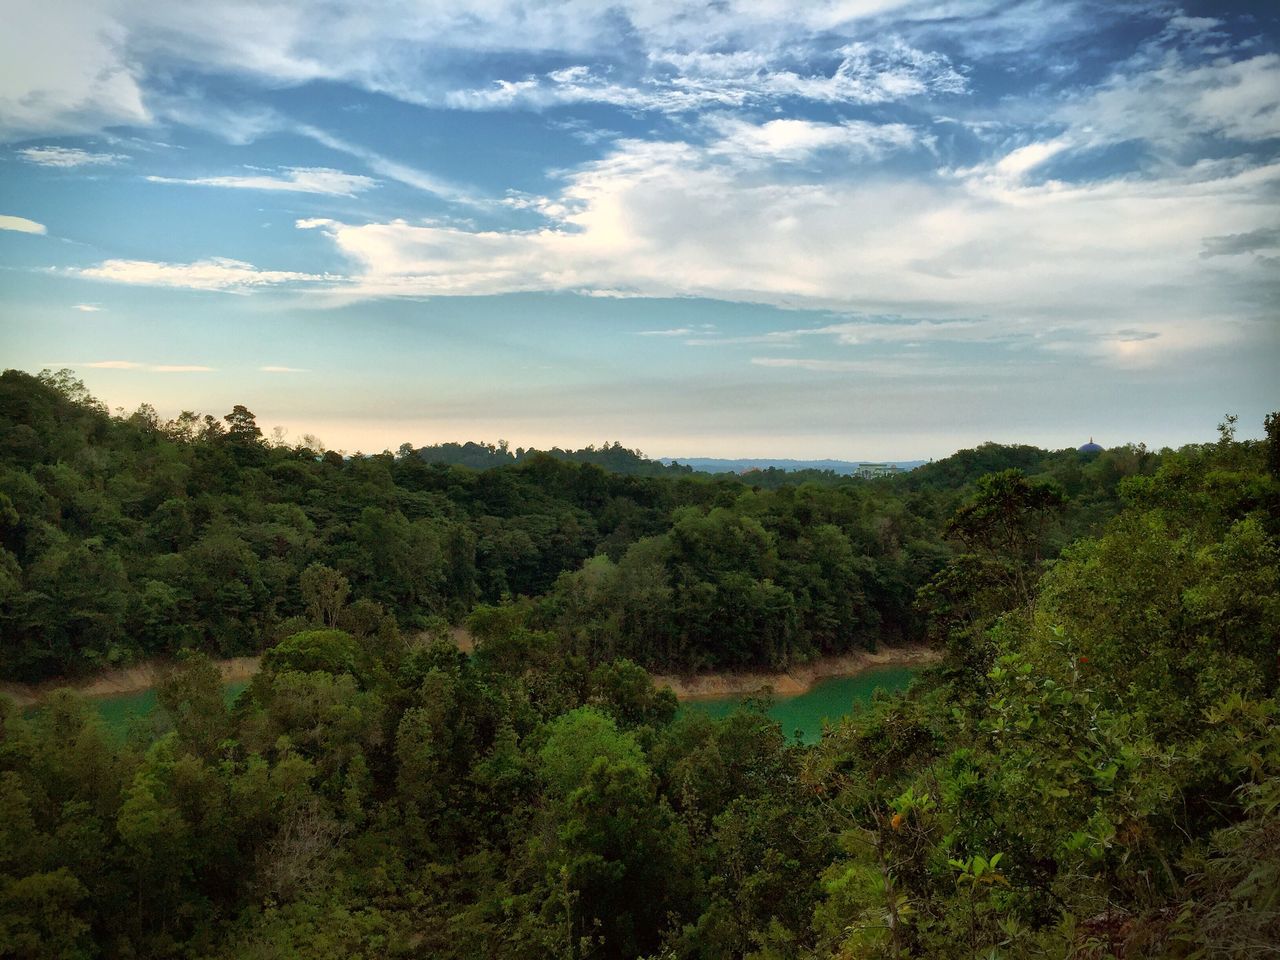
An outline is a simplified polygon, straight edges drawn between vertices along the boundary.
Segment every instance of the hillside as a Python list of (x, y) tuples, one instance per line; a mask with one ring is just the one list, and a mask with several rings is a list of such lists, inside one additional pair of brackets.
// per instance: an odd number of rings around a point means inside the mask
[[(828, 472), (841, 476), (854, 474), (863, 461), (832, 459), (804, 460), (794, 459), (746, 459), (693, 457), (687, 458), (664, 458), (659, 459), (666, 464), (679, 464), (700, 471), (714, 474), (728, 472), (741, 474), (747, 471), (781, 470), (792, 472)], [(927, 462), (923, 460), (888, 461), (890, 465), (905, 471), (913, 469)]]
[[(4, 375), (4, 429), (5, 651), (45, 667), (32, 638), (61, 638), (72, 665), (90, 662), (75, 641), (158, 597), (180, 598), (165, 613), (189, 644), (234, 641), (226, 615), (237, 599), (246, 644), (269, 643), (256, 676), (228, 709), (217, 668), (201, 653), (185, 653), (159, 688), (159, 713), (122, 742), (82, 700), (63, 692), (30, 719), (0, 698), (0, 953), (54, 958), (531, 957), (971, 960), (975, 957), (1250, 958), (1280, 941), (1280, 704), (1280, 416), (1268, 419), (1268, 444), (1220, 441), (1160, 455), (1158, 467), (1122, 480), (1114, 513), (1093, 535), (1056, 551), (1065, 494), (1011, 469), (981, 476), (942, 521), (912, 519), (903, 506), (940, 508), (940, 493), (808, 487), (768, 491), (694, 479), (639, 481), (545, 458), (483, 474), (392, 459), (341, 461), (260, 446), (243, 411), (207, 436), (177, 439), (145, 417), (109, 418), (68, 384)], [(880, 696), (807, 747), (791, 745), (757, 703), (722, 720), (685, 712), (627, 654), (721, 657), (795, 655), (783, 644), (897, 609), (873, 592), (850, 611), (851, 590), (897, 572), (927, 580), (913, 610), (943, 656), (906, 694)], [(541, 504), (601, 523), (622, 497), (652, 500), (656, 533), (631, 540), (603, 535), (604, 551), (557, 576), (543, 596), (473, 610), (474, 651), (462, 654), (438, 623), (436, 642), (407, 642), (390, 604), (466, 596), (415, 578), (435, 535), (465, 540), (501, 502), (514, 529), (534, 522), (515, 506), (538, 493)], [(269, 620), (280, 639), (249, 631), (263, 608), (238, 590), (256, 581), (293, 621)], [(174, 573), (198, 561), (214, 604)], [(425, 583), (439, 594), (381, 595)], [(454, 527), (414, 526), (442, 513)]]
[[(467, 617), (477, 605), (511, 604), (530, 625), (557, 631), (574, 649), (591, 658), (622, 655), (661, 670), (784, 666), (813, 656), (920, 638), (924, 625), (914, 597), (955, 551), (944, 533), (944, 521), (971, 487), (973, 471), (936, 464), (916, 490), (916, 473), (876, 483), (800, 484), (690, 474), (643, 476), (537, 452), (485, 469), (427, 463), (419, 449), (355, 457), (265, 442), (251, 412), (240, 406), (225, 416), (186, 414), (165, 424), (148, 408), (112, 416), (68, 374), (29, 375), (10, 370), (0, 377), (0, 499), (6, 585), (0, 615), (7, 642), (0, 652), (0, 673), (19, 681), (74, 674), (192, 648), (223, 656), (255, 653), (314, 618), (325, 590), (351, 600), (346, 618), (367, 628), (384, 616), (414, 630)], [(1047, 548), (1050, 554), (1118, 509), (1117, 479), (1153, 471), (1160, 458), (1121, 450), (1083, 461), (1025, 458), (1022, 448), (991, 448), (983, 463), (997, 469), (1011, 458), (1063, 464), (1073, 495), (1056, 510)], [(636, 454), (616, 444), (583, 456), (634, 466)]]

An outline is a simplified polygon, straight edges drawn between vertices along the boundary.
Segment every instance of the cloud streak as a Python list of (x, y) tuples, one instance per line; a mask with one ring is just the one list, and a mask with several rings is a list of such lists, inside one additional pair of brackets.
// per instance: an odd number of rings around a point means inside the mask
[(44, 224), (22, 217), (10, 215), (0, 215), (0, 230), (32, 234), (43, 235), (47, 233), (47, 229)]
[[(1158, 179), (1117, 178), (1085, 184), (1035, 183), (973, 175), (909, 181), (886, 179), (798, 182), (741, 163), (741, 155), (714, 143), (702, 149), (681, 142), (623, 141), (607, 156), (572, 173), (556, 203), (563, 213), (546, 228), (521, 231), (476, 230), (403, 221), (348, 223), (327, 217), (300, 221), (298, 227), (324, 232), (353, 266), (352, 282), (336, 292), (339, 297), (475, 295), (534, 290), (608, 290), (658, 297), (691, 296), (922, 318), (912, 325), (853, 322), (828, 326), (823, 332), (841, 342), (1020, 341), (1039, 348), (1095, 352), (1114, 330), (1153, 325), (1163, 333), (1148, 351), (1178, 350), (1231, 339), (1242, 328), (1217, 321), (1245, 309), (1267, 275), (1248, 262), (1218, 269), (1200, 256), (1206, 237), (1253, 235), (1280, 216), (1280, 163), (1204, 180), (1180, 170)], [(1028, 169), (1025, 158), (1004, 169)]]
[[(481, 110), (596, 103), (661, 113), (800, 100), (832, 104), (876, 104), (965, 93), (968, 79), (950, 56), (924, 45), (932, 24), (946, 22), (952, 38), (981, 50), (1014, 39), (1041, 43), (1046, 35), (1059, 41), (1080, 30), (1074, 2), (1006, 4), (996, 0), (819, 0), (801, 5), (770, 3), (630, 0), (604, 5), (574, 0), (499, 0), (481, 5), (423, 4), (400, 0), (373, 6), (312, 0), (288, 4), (203, 4), (182, 0), (109, 0), (88, 6), (61, 0), (16, 0), (7, 11), (8, 71), (0, 92), (0, 138), (95, 132), (114, 125), (147, 125), (164, 118), (164, 79), (185, 68), (238, 77), (269, 87), (298, 86), (315, 81), (342, 83), (412, 103)], [(518, 76), (503, 75), (511, 61), (547, 60), (547, 66)], [(476, 66), (486, 82), (459, 68), (460, 63)]]
[(297, 192), (350, 198), (377, 185), (377, 181), (367, 176), (346, 173), (335, 169), (318, 167), (289, 167), (282, 170), (280, 175), (265, 173), (242, 175), (183, 178), (148, 176), (147, 181), (158, 183), (266, 191)]
[(299, 272), (264, 270), (246, 262), (227, 258), (210, 258), (189, 263), (174, 263), (139, 260), (111, 259), (92, 267), (71, 270), (71, 274), (87, 279), (130, 285), (187, 289), (199, 291), (243, 294), (253, 290), (295, 284), (325, 284), (336, 282), (341, 278)]
[(485, 87), (451, 90), (443, 95), (444, 106), (469, 110), (504, 110), (519, 106), (538, 109), (575, 104), (596, 104), (663, 113), (679, 113), (715, 108), (755, 106), (791, 99), (830, 104), (865, 105), (904, 101), (915, 97), (964, 94), (968, 88), (965, 78), (943, 54), (918, 50), (897, 37), (883, 43), (858, 41), (834, 48), (828, 55), (840, 58), (830, 73), (791, 68), (760, 52), (729, 55), (651, 51), (648, 56), (651, 69), (642, 79), (626, 82), (582, 64), (516, 79), (499, 79)]
[[(563, 291), (604, 298), (696, 298), (836, 313), (806, 327), (709, 331), (676, 314), (634, 334), (702, 352), (764, 369), (873, 375), (972, 351), (1133, 367), (1259, 340), (1274, 316), (1280, 211), (1280, 53), (1230, 32), (1225, 19), (1182, 17), (1152, 6), (1133, 16), (1151, 28), (1107, 65), (1074, 63), (1061, 38), (1080, 35), (1109, 14), (1072, 2), (821, 0), (813, 4), (552, 4), (497, 1), (480, 9), (411, 4), (384, 9), (314, 2), (267, 10), (248, 3), (227, 11), (142, 0), (62, 24), (85, 69), (62, 62), (58, 77), (38, 64), (0, 95), (0, 130), (89, 130), (108, 123), (172, 123), (222, 137), (217, 165), (193, 169), (173, 160), (144, 179), (156, 184), (313, 195), (297, 247), (341, 257), (342, 274), (262, 268), (258, 249), (234, 234), (173, 255), (137, 251), (60, 271), (85, 280), (198, 292), (306, 292), (308, 303)], [(460, 163), (456, 131), (488, 131), (499, 148), (512, 129), (552, 131), (573, 149), (556, 149), (535, 135), (521, 141), (518, 161)], [(64, 169), (103, 167), (126, 158), (84, 147), (25, 146), (15, 154), (28, 164)], [(363, 142), (351, 117), (307, 109), (318, 89), (380, 119)], [(43, 224), (9, 215), (0, 229), (43, 234)], [(431, 168), (492, 180), (484, 187), (463, 185)], [(196, 64), (190, 84), (169, 80), (183, 64)], [(432, 128), (442, 109), (469, 113)], [(231, 154), (269, 167), (228, 167)], [(356, 92), (373, 91), (402, 101), (392, 105)], [(32, 25), (33, 48), (51, 39)], [(271, 364), (258, 373), (303, 372)]]
[(51, 366), (107, 370), (122, 370), (164, 373), (185, 373), (212, 372), (216, 369), (207, 365), (187, 364), (156, 364), (127, 360), (100, 360), (74, 363), (65, 363), (55, 364)]
[(86, 166), (115, 165), (129, 158), (124, 155), (111, 153), (87, 151), (83, 149), (57, 146), (27, 147), (17, 152), (25, 162), (40, 166), (65, 169)]

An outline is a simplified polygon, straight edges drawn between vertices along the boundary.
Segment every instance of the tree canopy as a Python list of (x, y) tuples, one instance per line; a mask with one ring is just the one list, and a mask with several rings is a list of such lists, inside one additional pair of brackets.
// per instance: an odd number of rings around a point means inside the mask
[[(158, 711), (126, 731), (108, 729), (93, 704), (62, 690), (27, 714), (0, 696), (0, 956), (47, 958), (671, 958), (701, 960), (1258, 957), (1280, 943), (1280, 480), (1272, 468), (1278, 441), (1219, 440), (1157, 455), (1116, 454), (1131, 467), (1116, 483), (1083, 460), (1076, 494), (1047, 474), (1005, 465), (951, 491), (901, 482), (759, 489), (715, 479), (630, 477), (546, 458), (480, 472), (390, 456), (331, 460), (190, 418), (177, 428), (142, 416), (110, 417), (71, 383), (4, 375), (3, 632), (6, 677), (109, 661), (107, 650), (177, 651), (157, 692)], [(946, 655), (902, 694), (877, 696), (807, 746), (791, 743), (755, 702), (721, 720), (678, 708), (669, 691), (655, 690), (642, 664), (776, 663), (893, 635), (938, 638)], [(230, 703), (211, 653), (266, 647), (259, 673)], [(476, 649), (461, 652), (445, 628), (467, 614)]]

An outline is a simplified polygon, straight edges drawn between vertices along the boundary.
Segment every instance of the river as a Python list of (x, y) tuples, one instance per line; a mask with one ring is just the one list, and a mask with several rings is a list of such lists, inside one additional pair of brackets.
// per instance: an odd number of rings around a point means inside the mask
[[(121, 694), (93, 697), (89, 700), (95, 707), (108, 728), (122, 734), (126, 732), (134, 719), (147, 717), (156, 709), (157, 697), (155, 688)], [(224, 695), (229, 706), (248, 685), (248, 680), (238, 680), (225, 684)], [(37, 706), (27, 710), (39, 710)]]
[[(781, 725), (784, 734), (803, 743), (814, 743), (820, 738), (824, 719), (833, 722), (848, 714), (855, 704), (869, 701), (877, 688), (892, 692), (905, 689), (919, 670), (917, 666), (876, 666), (851, 676), (835, 677), (819, 680), (803, 693), (774, 697), (768, 715)], [(154, 689), (91, 698), (109, 728), (123, 733), (134, 718), (148, 716), (156, 708), (156, 694)], [(724, 717), (741, 707), (749, 696), (742, 694), (724, 696), (704, 697), (683, 701), (679, 709), (702, 712), (714, 717)], [(225, 690), (229, 704), (248, 684), (247, 680), (239, 679), (227, 684)]]
[[(855, 704), (868, 702), (877, 689), (893, 692), (907, 689), (919, 668), (900, 666), (885, 666), (866, 670), (852, 676), (830, 678), (819, 681), (803, 693), (774, 698), (768, 715), (780, 724), (785, 735), (803, 743), (813, 743), (820, 739), (824, 719), (833, 722), (849, 714)], [(696, 699), (683, 702), (680, 709), (703, 712), (715, 717), (723, 717), (740, 708), (747, 698), (744, 694), (735, 696)]]

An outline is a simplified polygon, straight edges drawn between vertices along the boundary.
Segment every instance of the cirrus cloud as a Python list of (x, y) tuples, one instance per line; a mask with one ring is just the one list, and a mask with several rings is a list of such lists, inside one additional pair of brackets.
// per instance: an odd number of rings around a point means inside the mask
[(0, 215), (0, 230), (43, 235), (47, 233), (47, 229), (44, 224), (22, 217), (10, 215)]
[[(1112, 356), (1114, 343), (1127, 343), (1125, 359), (1137, 356), (1137, 342), (1112, 336), (1137, 325), (1161, 333), (1140, 343), (1144, 356), (1230, 341), (1265, 316), (1269, 281), (1262, 264), (1202, 258), (1206, 237), (1255, 235), (1280, 217), (1280, 163), (1211, 173), (1192, 168), (1146, 179), (1116, 178), (1088, 183), (1027, 183), (1019, 176), (988, 177), (980, 171), (908, 181), (878, 177), (800, 182), (748, 164), (718, 141), (701, 148), (686, 143), (630, 140), (568, 175), (548, 227), (521, 231), (480, 230), (402, 220), (352, 224), (328, 217), (300, 220), (298, 227), (323, 231), (353, 266), (351, 282), (333, 292), (339, 299), (392, 296), (473, 295), (524, 291), (619, 291), (653, 297), (688, 296), (923, 318), (914, 329), (859, 323), (829, 325), (824, 331), (842, 343), (932, 341), (1021, 342), (1030, 347)], [(1027, 154), (1005, 165), (1012, 175), (1030, 167)]]
[(345, 197), (352, 197), (377, 185), (377, 181), (367, 176), (352, 174), (329, 168), (309, 167), (288, 167), (281, 171), (282, 175), (258, 174), (185, 178), (147, 176), (148, 181), (157, 183), (271, 191), (296, 192)]
[(758, 49), (731, 55), (652, 50), (647, 57), (652, 70), (641, 82), (627, 81), (581, 64), (515, 79), (502, 78), (485, 87), (451, 90), (443, 95), (443, 104), (458, 109), (491, 110), (530, 107), (538, 109), (577, 103), (595, 103), (640, 110), (675, 113), (711, 108), (740, 107), (796, 99), (819, 103), (867, 105), (901, 101), (927, 95), (964, 94), (968, 88), (965, 78), (943, 54), (916, 49), (897, 36), (879, 44), (859, 40), (830, 50), (829, 56), (840, 58), (830, 73), (788, 65), (798, 51), (770, 53)]
[[(0, 51), (9, 67), (0, 79), (0, 138), (95, 132), (114, 125), (144, 125), (165, 119), (166, 81), (184, 69), (242, 77), (273, 87), (332, 80), (408, 102), (468, 109), (538, 108), (567, 103), (597, 103), (664, 112), (800, 98), (823, 103), (881, 103), (966, 90), (966, 77), (946, 54), (918, 47), (904, 32), (927, 31), (931, 23), (950, 22), (953, 34), (990, 45), (993, 36), (1027, 38), (1053, 30), (1058, 38), (1083, 28), (1055, 7), (1075, 8), (1076, 3), (1010, 5), (996, 0), (922, 3), (916, 0), (820, 0), (800, 5), (774, 3), (628, 0), (607, 4), (545, 0), (500, 0), (482, 5), (424, 4), (403, 0), (372, 6), (312, 0), (260, 3), (241, 0), (212, 5), (186, 0), (108, 0), (87, 4), (66, 0), (15, 0), (9, 6)], [(512, 59), (559, 61), (528, 76), (503, 76)], [(488, 82), (481, 82), (460, 64), (475, 66)], [(966, 26), (985, 17), (980, 33)]]
[(54, 364), (50, 366), (61, 367), (114, 370), (126, 370), (163, 373), (179, 373), (212, 372), (216, 369), (207, 365), (193, 364), (157, 364), (127, 360), (99, 360), (73, 363), (64, 363)]
[(82, 149), (57, 146), (26, 147), (17, 152), (25, 162), (41, 166), (59, 168), (72, 168), (84, 166), (99, 166), (116, 164), (128, 158), (120, 154), (90, 151)]
[(226, 258), (215, 257), (190, 263), (174, 263), (139, 260), (110, 259), (95, 266), (70, 271), (75, 275), (88, 279), (142, 286), (181, 288), (203, 291), (241, 293), (256, 289), (296, 283), (330, 283), (340, 279), (331, 276), (289, 271), (263, 270), (247, 262)]

